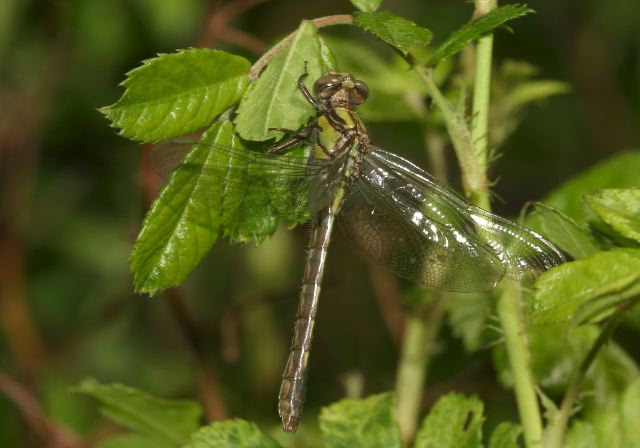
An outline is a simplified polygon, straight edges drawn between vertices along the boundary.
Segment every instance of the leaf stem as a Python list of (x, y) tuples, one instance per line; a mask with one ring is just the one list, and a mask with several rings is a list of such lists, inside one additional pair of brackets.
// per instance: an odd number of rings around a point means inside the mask
[(493, 33), (479, 39), (477, 46), (473, 102), (472, 119), (472, 138), (478, 162), (486, 173), (488, 163), (488, 152), (489, 114), (491, 71), (491, 64), (493, 40)]
[(443, 295), (440, 291), (434, 291), (432, 301), (427, 305), (417, 305), (408, 313), (398, 369), (395, 389), (397, 400), (397, 416), (404, 444), (407, 445), (414, 436), (417, 427), (430, 358), (442, 324), (445, 309)]
[(464, 118), (454, 110), (433, 79), (430, 70), (410, 60), (413, 68), (423, 81), (428, 93), (442, 114), (444, 120), (460, 165), (462, 176), (463, 188), (473, 202), (483, 208), (489, 208), (488, 182), (486, 174), (487, 164), (478, 159), (471, 134)]
[[(526, 338), (526, 331), (522, 317), (521, 288), (518, 283), (503, 281), (500, 287), (497, 308), (499, 319), (504, 333), (509, 362), (513, 377), (517, 405), (524, 432), (525, 443), (528, 448), (539, 447), (542, 440), (542, 418), (530, 367), (530, 354)], [(491, 79), (493, 34), (492, 32), (478, 40), (476, 51), (475, 78), (474, 84), (472, 140), (477, 164), (486, 177), (489, 160), (488, 154), (489, 114)], [(497, 6), (497, 0), (475, 0), (474, 19), (489, 12)], [(480, 206), (487, 209), (490, 205), (488, 195), (481, 198)]]
[(583, 382), (598, 353), (609, 339), (624, 315), (634, 306), (640, 302), (640, 296), (637, 296), (620, 304), (614, 314), (608, 319), (603, 328), (601, 333), (595, 341), (579, 367), (574, 373), (572, 377), (556, 417), (550, 424), (545, 435), (545, 446), (552, 448), (560, 448), (563, 446), (566, 428), (569, 418)]
[[(474, 157), (479, 171), (483, 173), (483, 181), (487, 183), (488, 154), (489, 113), (491, 80), (493, 37), (493, 33), (490, 33), (479, 39), (476, 47), (474, 91), (472, 109), (472, 124), (471, 135)], [(486, 14), (497, 7), (497, 0), (475, 0), (474, 19)], [(481, 192), (487, 197), (480, 197), (476, 204), (484, 208), (489, 208), (490, 204), (487, 187)]]
[(521, 292), (520, 285), (513, 281), (505, 280), (500, 284), (499, 296), (497, 306), (498, 315), (504, 335), (511, 371), (513, 376), (516, 399), (521, 422), (524, 430), (525, 443), (528, 448), (539, 447), (542, 439), (542, 420), (534, 383), (530, 369), (530, 354), (526, 338), (526, 332), (522, 315)]
[[(459, 162), (462, 174), (463, 186), (469, 197), (476, 205), (486, 209), (490, 209), (489, 193), (487, 172), (489, 160), (488, 155), (488, 146), (490, 90), (493, 39), (491, 33), (481, 39), (477, 45), (473, 109), (473, 130), (469, 131), (465, 118), (455, 111), (432, 79), (430, 71), (410, 60), (411, 65), (425, 83), (428, 93), (436, 104), (442, 114)], [(529, 354), (522, 316), (520, 286), (514, 283), (505, 281), (501, 286), (497, 307), (500, 321), (504, 332), (511, 371), (514, 377), (514, 386), (519, 413), (524, 430), (527, 447), (538, 447), (542, 439), (542, 419), (529, 364)], [(476, 0), (475, 18), (482, 16), (497, 6), (496, 0)]]

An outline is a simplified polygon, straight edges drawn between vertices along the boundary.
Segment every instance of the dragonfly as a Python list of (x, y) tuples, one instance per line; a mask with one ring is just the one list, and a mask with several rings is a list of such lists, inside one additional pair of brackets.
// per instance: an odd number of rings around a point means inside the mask
[[(308, 374), (308, 364), (325, 265), (334, 225), (337, 221), (349, 240), (370, 260), (387, 265), (399, 276), (422, 286), (450, 291), (469, 292), (490, 291), (504, 277), (520, 281), (531, 280), (541, 273), (565, 261), (563, 254), (539, 234), (504, 218), (471, 204), (462, 196), (410, 161), (374, 145), (356, 109), (367, 100), (369, 92), (367, 84), (348, 73), (330, 72), (316, 80), (311, 91), (305, 85), (306, 69), (298, 81), (298, 90), (317, 112), (310, 125), (300, 131), (277, 129), (290, 135), (285, 141), (253, 155), (238, 154), (232, 156), (246, 161), (244, 172), (246, 185), (262, 188), (261, 182), (265, 179), (286, 189), (296, 188), (303, 203), (289, 204), (290, 208), (304, 206), (311, 216), (311, 233), (290, 350), (278, 397), (278, 411), (285, 432), (295, 432), (301, 420)], [(309, 156), (286, 158), (286, 151), (304, 142), (314, 145)], [(221, 170), (212, 169), (214, 175), (228, 174), (229, 166)], [(246, 213), (252, 212), (248, 203)]]

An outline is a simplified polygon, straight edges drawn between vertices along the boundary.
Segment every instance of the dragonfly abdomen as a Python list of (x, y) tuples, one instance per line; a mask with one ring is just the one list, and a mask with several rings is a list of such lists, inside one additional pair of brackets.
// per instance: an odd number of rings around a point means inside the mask
[(288, 432), (294, 432), (297, 428), (302, 412), (306, 387), (309, 352), (311, 346), (314, 326), (325, 262), (335, 215), (331, 207), (327, 207), (319, 213), (313, 225), (311, 238), (308, 249), (305, 271), (301, 287), (300, 299), (294, 326), (294, 331), (288, 360), (284, 373), (279, 395), (278, 411), (283, 423), (284, 430)]

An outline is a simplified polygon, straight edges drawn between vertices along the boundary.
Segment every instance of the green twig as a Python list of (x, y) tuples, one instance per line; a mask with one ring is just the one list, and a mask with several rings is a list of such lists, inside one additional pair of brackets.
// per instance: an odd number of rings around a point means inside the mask
[(429, 305), (418, 305), (408, 314), (399, 362), (395, 389), (397, 400), (397, 416), (404, 444), (408, 444), (415, 434), (420, 413), (420, 407), (424, 393), (424, 387), (431, 354), (442, 323), (445, 309), (442, 292), (436, 291), (433, 295), (433, 299)]
[(493, 39), (493, 34), (489, 34), (479, 40), (477, 47), (473, 102), (472, 119), (472, 138), (478, 162), (486, 174), (489, 159), (488, 154), (489, 112), (490, 94), (491, 66)]
[[(534, 382), (530, 368), (530, 357), (522, 315), (521, 294), (520, 284), (504, 281), (499, 291), (499, 296), (497, 305), (499, 318), (504, 334), (511, 372), (513, 376), (516, 399), (521, 422), (523, 427), (526, 446), (531, 448), (540, 446), (542, 438), (542, 419)], [(488, 167), (489, 115), (492, 58), (493, 34), (490, 33), (480, 39), (476, 48), (476, 55), (472, 127), (472, 137), (476, 161), (485, 175)], [(497, 0), (475, 0), (474, 19), (486, 14), (497, 6)], [(487, 195), (480, 206), (489, 206), (489, 199)]]
[(561, 448), (563, 445), (567, 424), (583, 382), (598, 353), (611, 336), (614, 330), (627, 312), (640, 301), (640, 295), (620, 304), (614, 314), (608, 319), (603, 328), (601, 333), (595, 341), (579, 367), (573, 374), (559, 410), (554, 421), (550, 423), (545, 435), (545, 446), (552, 448)]
[[(465, 118), (454, 110), (434, 82), (429, 71), (410, 60), (413, 67), (425, 83), (427, 91), (442, 114), (458, 159), (462, 173), (463, 186), (469, 197), (475, 204), (486, 209), (490, 207), (487, 171), (489, 162), (488, 149), (490, 89), (493, 38), (490, 34), (480, 39), (477, 48), (476, 57), (473, 114), (473, 128), (470, 132)], [(528, 448), (540, 446), (542, 436), (542, 420), (529, 363), (529, 352), (521, 312), (521, 291), (519, 285), (506, 282), (501, 286), (498, 304), (498, 313), (505, 338), (510, 366), (514, 379), (514, 386), (518, 408), (525, 435), (525, 440)], [(496, 7), (496, 0), (476, 0), (474, 17), (479, 17)]]
[(530, 369), (530, 354), (527, 343), (523, 317), (522, 318), (521, 287), (515, 282), (506, 280), (501, 282), (497, 307), (498, 315), (504, 336), (510, 367), (513, 377), (516, 399), (519, 413), (524, 432), (525, 443), (528, 448), (539, 447), (542, 439), (542, 420), (534, 383)]
[(471, 134), (467, 125), (465, 118), (454, 110), (433, 79), (431, 71), (420, 65), (410, 60), (413, 68), (423, 81), (428, 93), (442, 114), (446, 126), (459, 162), (462, 173), (463, 188), (473, 202), (484, 208), (489, 208), (488, 183), (486, 173), (486, 164), (478, 159)]
[[(478, 171), (482, 173), (482, 180), (486, 186), (475, 204), (488, 209), (490, 206), (487, 175), (488, 165), (488, 149), (489, 115), (491, 80), (493, 39), (493, 32), (480, 39), (476, 47), (474, 91), (472, 109), (472, 125), (471, 136), (475, 162), (477, 166)], [(497, 6), (497, 0), (475, 0), (474, 19), (482, 16), (488, 13)]]

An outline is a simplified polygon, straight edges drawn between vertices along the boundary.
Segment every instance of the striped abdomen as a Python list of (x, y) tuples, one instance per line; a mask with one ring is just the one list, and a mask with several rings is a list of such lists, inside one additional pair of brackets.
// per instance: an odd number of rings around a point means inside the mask
[(299, 303), (294, 326), (294, 332), (288, 361), (284, 372), (279, 395), (278, 411), (285, 431), (292, 432), (296, 430), (301, 417), (305, 394), (309, 352), (311, 345), (314, 325), (327, 251), (334, 222), (335, 214), (331, 207), (327, 207), (318, 213), (314, 220), (311, 238), (308, 249), (305, 272), (302, 283)]

